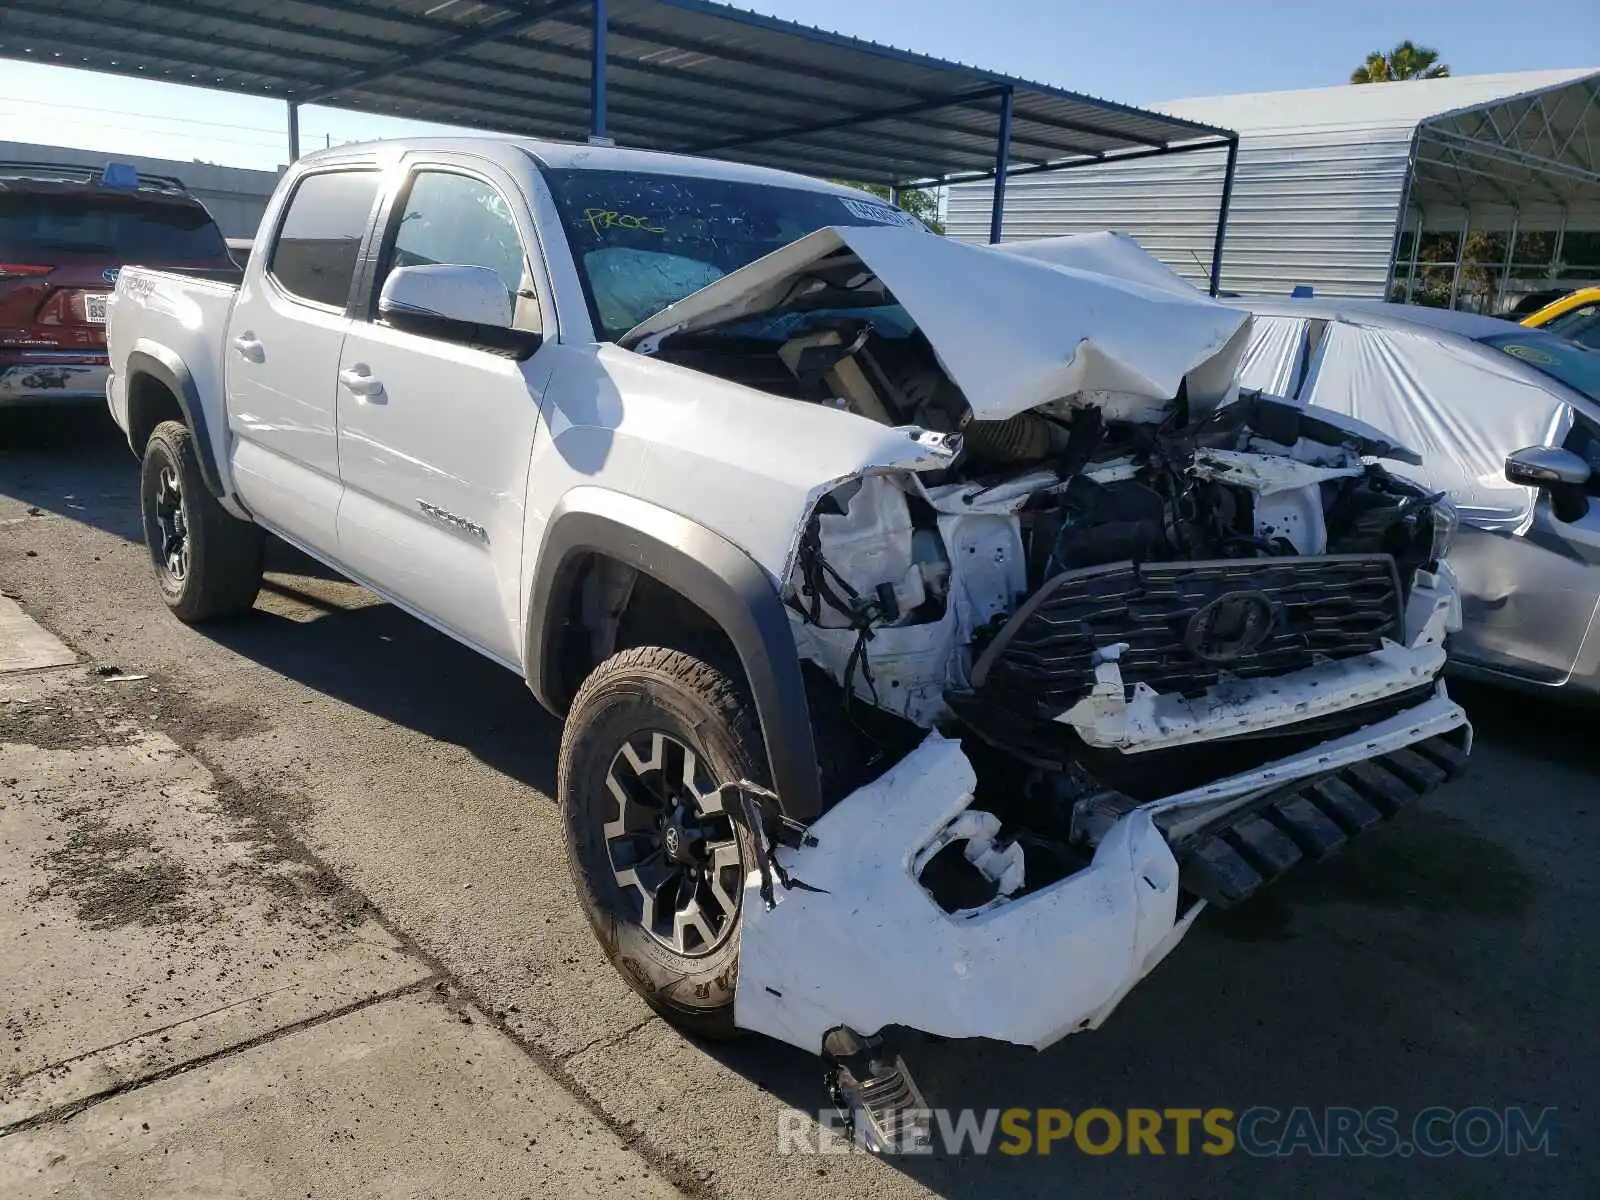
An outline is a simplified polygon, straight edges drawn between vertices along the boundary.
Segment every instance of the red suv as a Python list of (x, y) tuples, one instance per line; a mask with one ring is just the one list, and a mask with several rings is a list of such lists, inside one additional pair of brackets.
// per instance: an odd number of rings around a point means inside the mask
[(229, 278), (239, 272), (210, 213), (173, 178), (141, 175), (125, 163), (98, 168), (0, 161), (0, 406), (104, 397), (107, 368), (105, 332), (106, 300), (122, 265), (133, 263)]

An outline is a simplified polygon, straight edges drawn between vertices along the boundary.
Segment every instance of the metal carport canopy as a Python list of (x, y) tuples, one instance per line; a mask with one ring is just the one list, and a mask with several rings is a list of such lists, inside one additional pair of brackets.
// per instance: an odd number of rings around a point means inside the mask
[(329, 104), (375, 113), (553, 139), (609, 138), (627, 146), (711, 156), (893, 187), (993, 176), (1000, 201), (1006, 174), (1228, 144), (1235, 135), (1219, 129), (700, 0), (103, 0), (5, 0), (0, 6), (0, 56), (283, 99), (289, 103), (292, 155), (299, 104)]

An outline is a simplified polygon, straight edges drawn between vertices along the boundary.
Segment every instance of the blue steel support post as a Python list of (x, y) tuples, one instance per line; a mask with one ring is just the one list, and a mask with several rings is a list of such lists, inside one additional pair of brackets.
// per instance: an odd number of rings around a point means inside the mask
[(590, 101), (591, 105), (590, 138), (602, 140), (606, 138), (606, 85), (607, 33), (608, 21), (606, 0), (593, 0), (593, 21)]
[(1001, 105), (1000, 110), (989, 244), (1001, 243), (1003, 230), (1005, 192), (1010, 149), (1013, 108), (1013, 90), (1008, 86), (1001, 95)]
[(296, 161), (300, 155), (299, 104), (295, 101), (288, 101), (287, 106), (287, 123), (289, 158), (290, 163)]
[(1237, 164), (1239, 142), (1236, 136), (1228, 144), (1225, 172), (1211, 263), (1209, 294), (1213, 297), (1219, 295), (1224, 244)]
[(891, 185), (888, 190), (888, 199), (890, 204), (898, 206), (900, 202), (900, 189), (898, 185)]

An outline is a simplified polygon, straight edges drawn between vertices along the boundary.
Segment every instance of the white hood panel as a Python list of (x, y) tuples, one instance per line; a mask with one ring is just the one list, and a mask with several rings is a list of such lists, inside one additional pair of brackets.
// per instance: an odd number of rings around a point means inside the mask
[(844, 250), (852, 253), (891, 293), (930, 342), (944, 370), (966, 398), (976, 419), (1001, 420), (1048, 402), (1097, 393), (1134, 397), (1160, 403), (1171, 400), (1187, 378), (1190, 398), (1197, 407), (1216, 405), (1228, 396), (1248, 341), (1249, 315), (1216, 303), (1192, 289), (1176, 290), (1150, 270), (1134, 271), (1130, 260), (1144, 252), (1123, 241), (1111, 253), (1089, 256), (1099, 270), (958, 242), (915, 230), (885, 227), (834, 227), (820, 230), (705, 287), (643, 322), (622, 338), (623, 345), (757, 316), (803, 296), (807, 268)]

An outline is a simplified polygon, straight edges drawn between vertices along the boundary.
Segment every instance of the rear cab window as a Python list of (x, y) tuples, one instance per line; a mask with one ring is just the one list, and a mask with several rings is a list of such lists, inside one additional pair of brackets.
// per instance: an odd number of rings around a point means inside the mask
[(341, 169), (307, 174), (297, 183), (281, 221), (267, 266), (267, 273), (279, 287), (295, 299), (342, 311), (348, 302), (362, 247), (380, 190), (381, 176), (377, 169)]
[(109, 194), (97, 195), (63, 191), (47, 192), (0, 193), (0, 259), (45, 255), (62, 262), (90, 258), (139, 263), (151, 266), (230, 262), (224, 237), (201, 204)]

